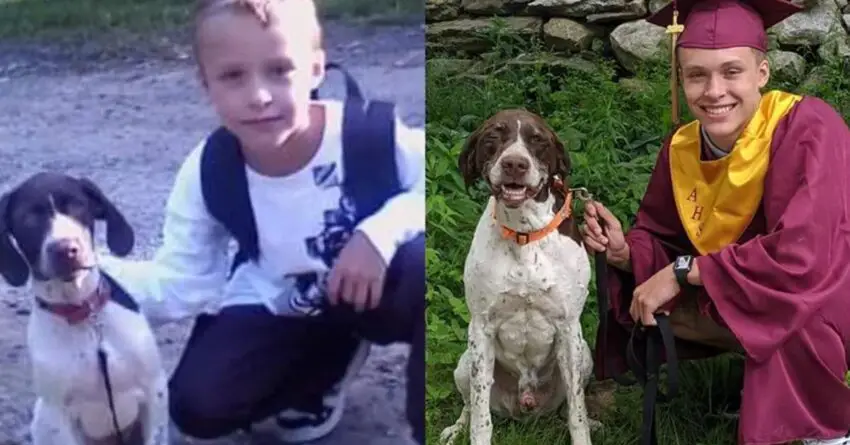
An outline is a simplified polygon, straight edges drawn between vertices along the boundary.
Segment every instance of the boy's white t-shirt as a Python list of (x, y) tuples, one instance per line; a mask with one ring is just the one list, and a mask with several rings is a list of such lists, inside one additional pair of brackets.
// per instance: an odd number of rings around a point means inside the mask
[[(322, 101), (326, 108), (326, 126), (319, 150), (304, 168), (286, 177), (270, 177), (261, 175), (246, 166), (249, 192), (256, 222), (260, 251), (259, 262), (244, 262), (228, 281), (233, 241), (223, 226), (208, 213), (201, 190), (200, 175), (200, 160), (205, 141), (201, 142), (188, 156), (180, 168), (167, 203), (162, 245), (151, 261), (136, 261), (111, 257), (101, 258), (101, 264), (139, 303), (148, 318), (157, 323), (192, 317), (202, 313), (215, 313), (223, 307), (240, 304), (263, 304), (274, 313), (290, 315), (309, 309), (309, 299), (322, 296), (317, 287), (329, 271), (328, 264), (341, 248), (326, 245), (341, 229), (340, 220), (350, 216), (343, 205), (341, 184), (344, 176), (342, 157), (342, 102)], [(399, 180), (405, 192), (391, 199), (375, 214), (361, 222), (356, 228), (364, 232), (388, 265), (399, 246), (425, 231), (424, 130), (410, 128), (396, 120), (396, 156)], [(293, 298), (302, 305), (291, 306)]]

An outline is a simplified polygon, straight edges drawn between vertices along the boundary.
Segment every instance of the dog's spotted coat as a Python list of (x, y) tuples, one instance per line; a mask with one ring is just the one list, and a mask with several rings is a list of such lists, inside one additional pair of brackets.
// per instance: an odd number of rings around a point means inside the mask
[(573, 221), (569, 219), (543, 239), (523, 245), (502, 237), (500, 225), (524, 233), (544, 228), (562, 206), (565, 194), (553, 186), (556, 174), (568, 185), (569, 161), (557, 136), (540, 117), (522, 110), (505, 110), (494, 115), (471, 135), (458, 162), (468, 186), (483, 178), (492, 193), (475, 231), (464, 269), (465, 295), (471, 318), (468, 330), (468, 348), (461, 357), (453, 376), (465, 403), (460, 418), (441, 433), (441, 443), (451, 444), (468, 424), (472, 445), (490, 445), (492, 436), (491, 413), (524, 421), (551, 413), (563, 405), (573, 445), (591, 445), (590, 426), (585, 404), (585, 389), (592, 372), (592, 358), (580, 325), (580, 316), (586, 300), (591, 273), (588, 255), (582, 247)]

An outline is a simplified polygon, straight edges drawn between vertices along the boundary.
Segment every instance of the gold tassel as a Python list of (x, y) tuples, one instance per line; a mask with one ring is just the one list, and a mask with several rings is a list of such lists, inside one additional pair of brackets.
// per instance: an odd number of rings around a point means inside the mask
[(672, 99), (672, 122), (674, 126), (678, 126), (680, 122), (679, 111), (680, 111), (679, 104), (678, 71), (678, 66), (676, 54), (676, 48), (678, 36), (684, 29), (684, 25), (678, 23), (678, 10), (674, 9), (673, 14), (673, 20), (671, 25), (667, 26), (666, 33), (671, 34), (671, 72), (670, 83)]

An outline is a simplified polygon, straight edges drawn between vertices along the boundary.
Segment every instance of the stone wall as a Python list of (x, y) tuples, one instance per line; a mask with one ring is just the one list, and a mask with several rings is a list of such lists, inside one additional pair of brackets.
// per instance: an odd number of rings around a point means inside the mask
[[(665, 0), (426, 0), (428, 51), (455, 60), (473, 60), (491, 50), (491, 44), (479, 33), (491, 25), (493, 17), (500, 17), (512, 33), (524, 38), (538, 37), (551, 52), (551, 63), (581, 64), (583, 53), (599, 53), (611, 56), (627, 71), (634, 71), (637, 62), (651, 60), (668, 60), (670, 38), (663, 28), (648, 23), (645, 18), (665, 5)], [(813, 74), (813, 70), (824, 61), (842, 60), (850, 62), (850, 7), (847, 0), (797, 0), (804, 9), (768, 30), (770, 49), (768, 56), (772, 63), (772, 71), (778, 77), (798, 82)]]

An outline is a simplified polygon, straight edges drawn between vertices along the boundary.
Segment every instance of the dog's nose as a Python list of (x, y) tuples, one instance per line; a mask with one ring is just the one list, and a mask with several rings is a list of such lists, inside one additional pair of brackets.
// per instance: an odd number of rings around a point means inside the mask
[(509, 176), (515, 177), (523, 175), (527, 172), (530, 166), (530, 162), (526, 157), (518, 155), (506, 155), (501, 159), (500, 164), (504, 172)]
[(51, 256), (57, 260), (69, 261), (73, 261), (78, 259), (80, 252), (80, 245), (77, 240), (69, 238), (64, 238), (55, 241), (49, 245), (48, 251)]

